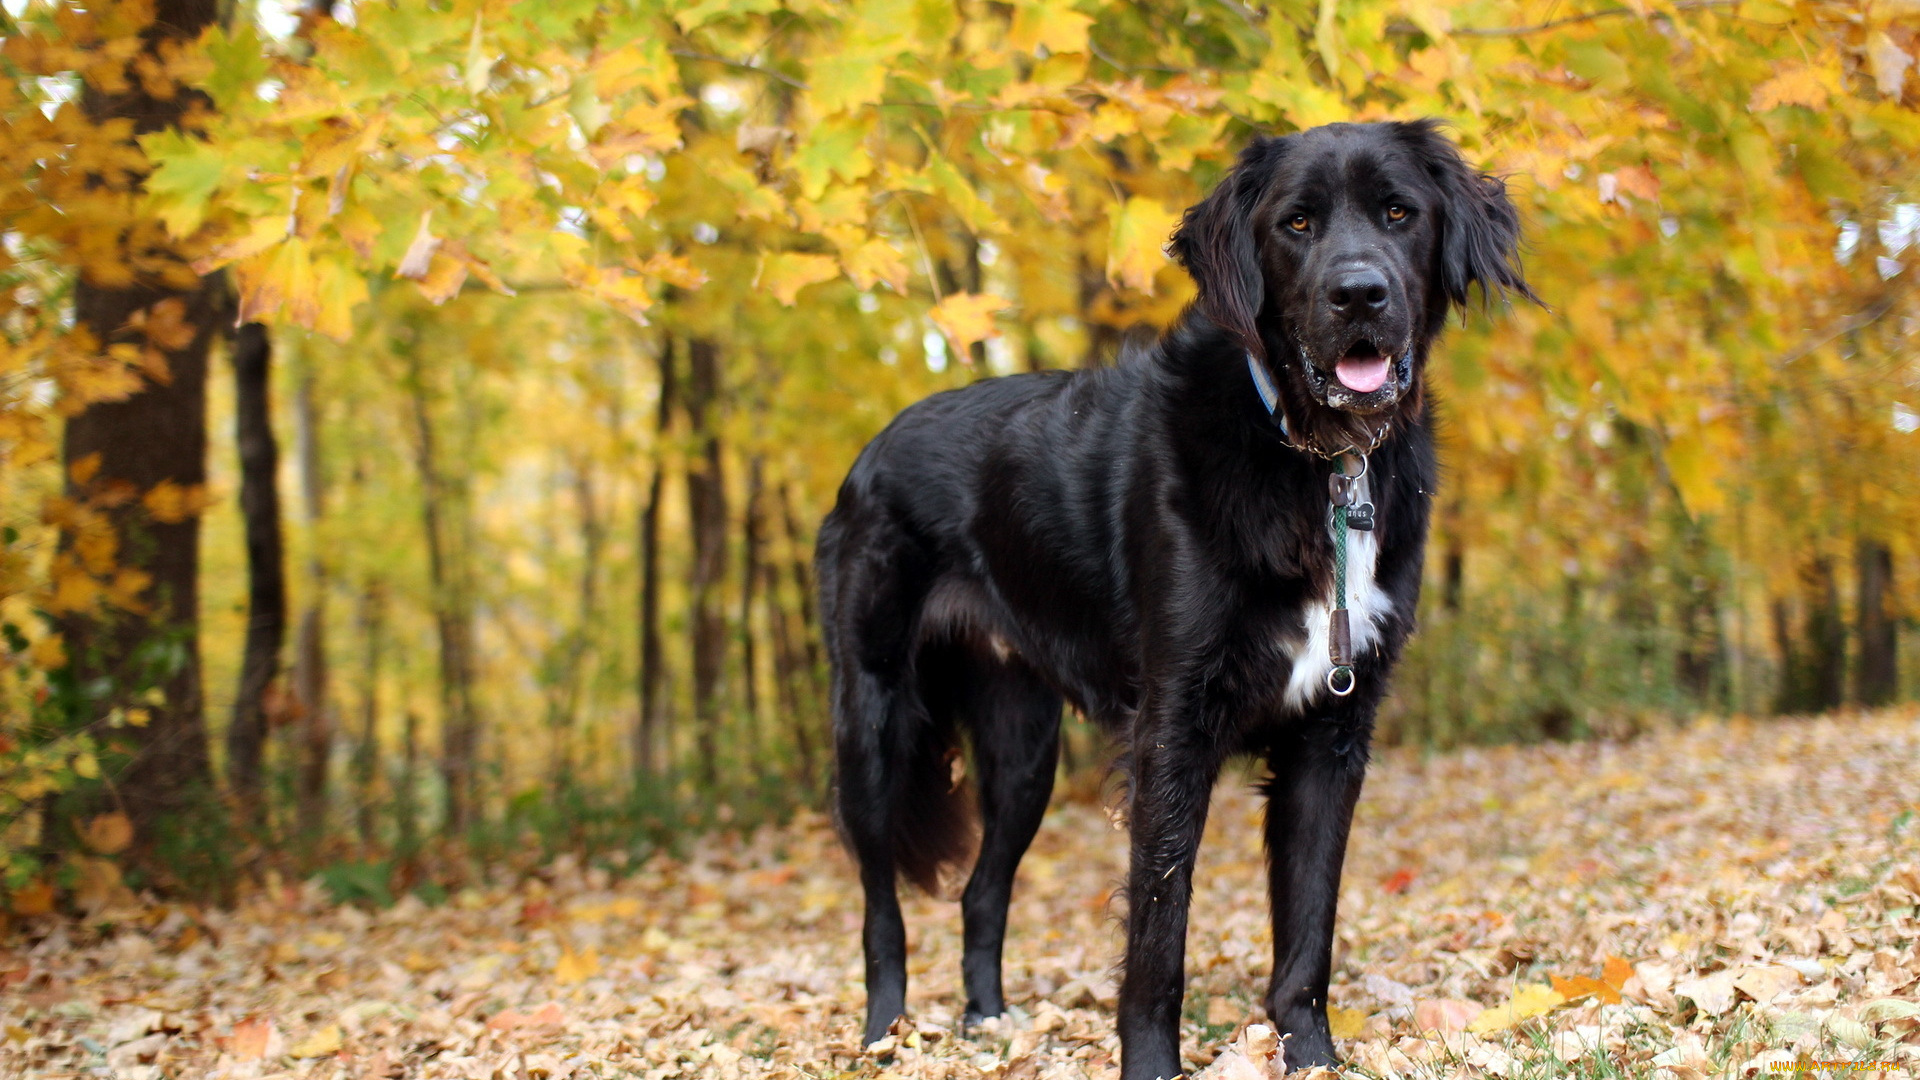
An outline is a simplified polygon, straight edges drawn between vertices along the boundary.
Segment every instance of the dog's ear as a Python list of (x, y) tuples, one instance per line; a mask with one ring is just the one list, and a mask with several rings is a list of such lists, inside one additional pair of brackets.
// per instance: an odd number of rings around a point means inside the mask
[(1481, 172), (1468, 164), (1452, 141), (1443, 135), (1433, 120), (1398, 124), (1401, 136), (1412, 147), (1441, 193), (1438, 254), (1441, 286), (1450, 302), (1465, 307), (1471, 287), (1477, 283), (1489, 299), (1496, 292), (1507, 292), (1540, 302), (1525, 281), (1519, 262), (1520, 218), (1501, 178)]
[(1200, 308), (1215, 323), (1257, 356), (1266, 359), (1256, 319), (1264, 302), (1265, 282), (1252, 220), (1286, 144), (1284, 139), (1258, 138), (1241, 152), (1233, 169), (1203, 201), (1188, 209), (1171, 240), (1170, 251), (1196, 281)]

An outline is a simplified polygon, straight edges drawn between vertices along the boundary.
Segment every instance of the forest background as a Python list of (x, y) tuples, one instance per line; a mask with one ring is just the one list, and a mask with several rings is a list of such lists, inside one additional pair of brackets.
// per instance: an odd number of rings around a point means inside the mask
[[(809, 564), (813, 532), (856, 450), (906, 403), (992, 374), (1108, 363), (1133, 327), (1165, 326), (1192, 294), (1161, 245), (1249, 138), (1335, 121), (1443, 116), (1472, 160), (1505, 176), (1527, 219), (1528, 273), (1547, 306), (1475, 311), (1450, 333), (1434, 360), (1446, 464), (1418, 636), (1382, 720), (1382, 739), (1424, 744), (1626, 735), (1692, 713), (1802, 713), (1916, 697), (1914, 613), (1920, 610), (1920, 267), (1920, 2), (1287, 0), (595, 0), (231, 4), (184, 0), (79, 5), (7, 2), (0, 93), (0, 868), (13, 912), (109, 907), (135, 887), (220, 895), (259, 875), (320, 873), (337, 898), (432, 897), (489, 863), (528, 867), (560, 848), (623, 865), (684, 830), (818, 804), (827, 783), (825, 687)], [(1103, 749), (1083, 723), (1067, 725), (1067, 770), (1097, 779)]]

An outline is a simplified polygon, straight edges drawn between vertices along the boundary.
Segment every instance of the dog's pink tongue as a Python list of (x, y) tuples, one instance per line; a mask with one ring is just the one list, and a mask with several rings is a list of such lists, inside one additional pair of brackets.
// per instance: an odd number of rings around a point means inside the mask
[(1345, 387), (1357, 393), (1369, 393), (1379, 389), (1386, 382), (1388, 375), (1388, 360), (1383, 357), (1367, 358), (1346, 358), (1339, 361), (1336, 367), (1336, 376)]

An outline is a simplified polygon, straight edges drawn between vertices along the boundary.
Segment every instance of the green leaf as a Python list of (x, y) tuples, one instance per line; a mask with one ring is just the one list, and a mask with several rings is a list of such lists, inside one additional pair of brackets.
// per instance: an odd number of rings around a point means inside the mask
[(177, 129), (169, 128), (141, 138), (141, 145), (149, 159), (156, 163), (156, 171), (149, 176), (146, 186), (151, 206), (175, 237), (186, 237), (196, 231), (204, 220), (211, 197), (221, 186), (229, 170), (239, 168), (232, 158), (215, 145), (183, 134)]

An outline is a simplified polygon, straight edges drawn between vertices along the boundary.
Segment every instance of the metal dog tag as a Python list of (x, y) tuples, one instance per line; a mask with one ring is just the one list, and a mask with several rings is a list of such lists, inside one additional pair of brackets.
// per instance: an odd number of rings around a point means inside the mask
[(1373, 531), (1375, 519), (1375, 508), (1371, 502), (1362, 502), (1347, 508), (1347, 523), (1349, 528), (1360, 531)]
[(1336, 507), (1347, 506), (1351, 503), (1354, 484), (1352, 479), (1335, 472), (1329, 475), (1329, 497), (1331, 505)]

